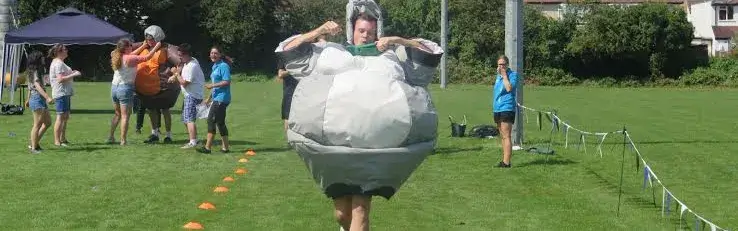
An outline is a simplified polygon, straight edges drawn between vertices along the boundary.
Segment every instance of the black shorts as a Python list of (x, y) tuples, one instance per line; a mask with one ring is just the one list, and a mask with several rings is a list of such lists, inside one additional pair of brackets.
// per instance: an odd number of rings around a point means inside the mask
[(506, 123), (514, 124), (515, 120), (515, 112), (513, 111), (505, 111), (501, 112), (494, 112), (494, 122), (497, 123), (505, 122)]

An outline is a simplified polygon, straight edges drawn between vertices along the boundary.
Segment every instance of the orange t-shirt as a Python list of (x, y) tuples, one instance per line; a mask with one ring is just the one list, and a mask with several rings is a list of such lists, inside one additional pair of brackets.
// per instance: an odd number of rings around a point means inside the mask
[[(155, 95), (159, 93), (161, 89), (162, 80), (158, 74), (160, 66), (164, 65), (167, 61), (167, 54), (166, 49), (159, 49), (153, 57), (147, 61), (139, 63), (137, 67), (135, 83), (136, 87), (136, 91), (141, 94), (149, 96)], [(145, 49), (139, 55), (145, 56), (150, 52), (149, 49)]]

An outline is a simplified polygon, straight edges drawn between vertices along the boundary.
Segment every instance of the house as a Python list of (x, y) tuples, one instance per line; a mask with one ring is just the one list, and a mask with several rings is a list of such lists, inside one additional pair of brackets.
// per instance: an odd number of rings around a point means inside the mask
[[(694, 27), (694, 38), (691, 45), (705, 47), (710, 56), (719, 55), (730, 51), (731, 47), (731, 39), (738, 31), (738, 0), (647, 0), (600, 0), (600, 4), (621, 5), (630, 5), (648, 2), (662, 2), (683, 7), (687, 15), (687, 19)], [(563, 15), (567, 7), (571, 3), (577, 1), (563, 0), (523, 0), (527, 5), (531, 5), (541, 10), (544, 15), (556, 19), (560, 19)]]

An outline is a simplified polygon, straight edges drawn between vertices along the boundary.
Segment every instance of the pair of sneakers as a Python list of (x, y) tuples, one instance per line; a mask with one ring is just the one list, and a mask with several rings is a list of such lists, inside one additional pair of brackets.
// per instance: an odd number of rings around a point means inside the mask
[(36, 147), (35, 148), (30, 145), (27, 146), (32, 154), (38, 154), (43, 150), (40, 146), (40, 145)]
[(509, 163), (507, 164), (501, 161), (501, 163), (500, 161), (496, 167), (501, 168), (511, 168), (511, 164)]

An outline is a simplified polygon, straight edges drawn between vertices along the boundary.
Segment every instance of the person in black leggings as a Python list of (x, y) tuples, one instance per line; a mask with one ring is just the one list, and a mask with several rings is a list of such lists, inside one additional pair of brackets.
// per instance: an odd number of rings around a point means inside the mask
[(281, 117), (284, 122), (285, 133), (288, 128), (288, 121), (289, 117), (292, 98), (293, 95), (298, 82), (299, 81), (292, 76), (285, 70), (284, 63), (280, 58), (278, 64), (278, 73), (277, 80), (283, 83), (283, 95), (281, 109)]
[(204, 85), (207, 89), (211, 89), (211, 97), (207, 100), (212, 102), (207, 120), (208, 128), (207, 140), (204, 147), (198, 149), (198, 152), (205, 153), (211, 153), (212, 141), (217, 128), (222, 138), (222, 143), (221, 152), (225, 153), (229, 152), (228, 130), (225, 123), (226, 111), (227, 107), (230, 103), (231, 98), (230, 83), (230, 64), (232, 63), (230, 58), (221, 54), (222, 50), (217, 47), (212, 47), (210, 53), (210, 58), (213, 63), (211, 75), (210, 75), (212, 83)]

